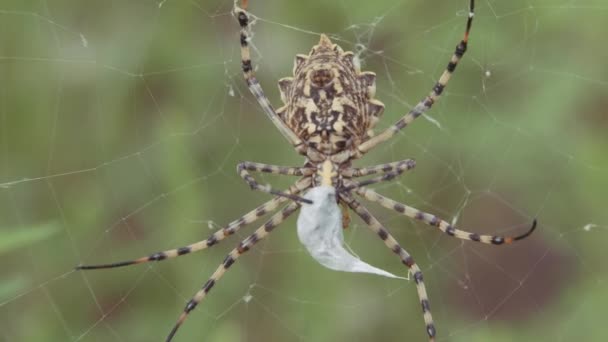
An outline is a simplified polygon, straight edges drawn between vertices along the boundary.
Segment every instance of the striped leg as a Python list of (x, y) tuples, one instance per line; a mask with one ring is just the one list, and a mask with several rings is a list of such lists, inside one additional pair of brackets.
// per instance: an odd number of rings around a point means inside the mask
[(408, 170), (414, 168), (416, 164), (414, 159), (406, 159), (405, 160), (397, 161), (368, 167), (360, 168), (349, 168), (346, 170), (342, 171), (342, 175), (349, 177), (357, 178), (380, 173), (382, 174), (399, 170)]
[(360, 177), (372, 174), (381, 173), (382, 175), (361, 181), (357, 181), (349, 180), (346, 186), (339, 190), (344, 191), (349, 191), (360, 187), (378, 183), (380, 182), (389, 181), (400, 175), (406, 171), (415, 167), (415, 161), (410, 159), (406, 160), (374, 166), (369, 168), (352, 169), (353, 173), (352, 172), (353, 177)]
[(426, 330), (430, 341), (434, 341), (436, 335), (436, 331), (430, 309), (430, 305), (423, 279), (423, 275), (420, 269), (406, 250), (402, 248), (394, 238), (382, 224), (364, 207), (358, 201), (344, 194), (339, 195), (348, 205), (368, 226), (375, 233), (381, 238), (389, 249), (399, 256), (403, 264), (408, 267), (409, 271), (413, 278), (416, 286), (423, 313), (424, 320), (426, 325)]
[(384, 141), (388, 140), (426, 111), (438, 100), (456, 68), (467, 49), (468, 40), (474, 14), (474, 0), (470, 0), (470, 7), (464, 36), (462, 40), (457, 46), (453, 55), (442, 75), (429, 94), (404, 116), (393, 125), (381, 133), (368, 140), (359, 146), (358, 150), (361, 155), (366, 153), (373, 148)]
[(247, 182), (251, 189), (272, 194), (278, 196), (285, 197), (298, 202), (311, 203), (313, 202), (296, 195), (286, 192), (274, 190), (269, 184), (263, 185), (259, 184), (249, 172), (250, 171), (284, 175), (305, 176), (309, 176), (313, 174), (314, 170), (310, 168), (296, 167), (288, 167), (249, 162), (245, 161), (238, 164), (237, 167), (237, 171), (240, 177)]
[(240, 27), (240, 38), (241, 50), (242, 68), (246, 82), (250, 90), (268, 117), (288, 141), (301, 153), (306, 152), (306, 147), (293, 131), (284, 123), (278, 115), (268, 99), (265, 95), (261, 86), (255, 76), (252, 65), (249, 45), (251, 37), (250, 16), (246, 11), (248, 1), (242, 0), (242, 9), (235, 5), (234, 13), (238, 20)]
[(509, 244), (515, 241), (524, 239), (532, 234), (536, 227), (537, 223), (535, 218), (530, 228), (524, 233), (520, 235), (512, 237), (507, 237), (491, 235), (482, 235), (461, 230), (454, 227), (449, 223), (432, 214), (426, 213), (407, 205), (395, 201), (379, 194), (371, 189), (363, 188), (359, 188), (355, 190), (357, 194), (372, 202), (376, 202), (380, 205), (406, 216), (423, 222), (431, 226), (437, 227), (443, 232), (450, 236), (465, 240), (469, 240), (482, 243), (498, 245)]
[(280, 166), (253, 162), (245, 161), (237, 164), (237, 171), (244, 169), (250, 171), (267, 173), (280, 175), (299, 176), (308, 176), (312, 175), (316, 171), (312, 168), (306, 167), (290, 167)]
[[(284, 197), (276, 197), (252, 210), (240, 218), (232, 222), (212, 235), (207, 239), (182, 247), (155, 253), (133, 260), (97, 265), (81, 265), (76, 267), (76, 270), (84, 270), (113, 268), (155, 261), (160, 261), (173, 258), (202, 250), (214, 245), (231, 235), (235, 233), (243, 227), (254, 222), (267, 213), (275, 210), (279, 205), (288, 199)], [(309, 187), (312, 179), (306, 178), (297, 183), (289, 189), (289, 193), (296, 194)]]
[(233, 263), (243, 254), (259, 241), (264, 238), (276, 227), (299, 208), (299, 204), (292, 202), (281, 211), (272, 216), (271, 219), (258, 229), (251, 235), (245, 239), (234, 249), (229, 253), (222, 263), (203, 286), (193, 297), (187, 304), (167, 338), (167, 342), (171, 341), (179, 328), (183, 323), (189, 314), (206, 296), (215, 284), (224, 274)]

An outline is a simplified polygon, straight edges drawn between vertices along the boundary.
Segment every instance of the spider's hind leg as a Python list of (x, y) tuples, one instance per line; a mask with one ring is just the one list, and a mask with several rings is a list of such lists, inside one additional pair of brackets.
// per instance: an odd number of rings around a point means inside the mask
[(279, 116), (266, 96), (259, 82), (255, 76), (252, 64), (250, 50), (249, 46), (251, 37), (251, 17), (246, 10), (247, 6), (247, 1), (243, 0), (241, 4), (243, 8), (238, 7), (235, 3), (234, 12), (241, 28), (240, 33), (241, 59), (243, 74), (248, 87), (267, 116), (273, 123), (281, 133), (296, 149), (300, 154), (305, 154), (306, 150), (306, 146), (302, 141), (285, 123)]
[(430, 93), (425, 97), (413, 108), (394, 124), (379, 134), (371, 138), (358, 146), (358, 157), (368, 152), (379, 144), (390, 139), (398, 132), (410, 124), (417, 118), (431, 108), (433, 104), (437, 102), (448, 83), (457, 66), (465, 53), (468, 46), (469, 35), (474, 15), (474, 0), (470, 0), (465, 32), (462, 39), (456, 47), (454, 52), (443, 73), (433, 87)]

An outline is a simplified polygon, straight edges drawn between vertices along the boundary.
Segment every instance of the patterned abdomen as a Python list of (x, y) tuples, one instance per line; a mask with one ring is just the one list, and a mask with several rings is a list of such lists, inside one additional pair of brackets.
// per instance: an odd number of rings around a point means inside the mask
[(277, 110), (284, 122), (309, 146), (324, 154), (330, 155), (355, 147), (372, 135), (372, 130), (385, 107), (380, 101), (373, 99), (375, 92), (375, 74), (371, 72), (361, 72), (353, 62), (354, 55), (351, 51), (345, 52), (337, 45), (332, 43), (325, 35), (321, 35), (320, 43), (313, 47), (309, 55), (297, 55), (293, 71), (294, 77), (284, 78), (278, 81), (282, 99), (285, 105)]

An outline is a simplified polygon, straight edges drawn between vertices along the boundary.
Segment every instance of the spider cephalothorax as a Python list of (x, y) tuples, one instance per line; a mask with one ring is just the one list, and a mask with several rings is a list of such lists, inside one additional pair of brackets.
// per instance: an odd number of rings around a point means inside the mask
[(371, 136), (373, 128), (384, 109), (384, 105), (374, 98), (376, 74), (372, 72), (361, 72), (354, 62), (354, 54), (349, 51), (345, 52), (337, 45), (332, 43), (326, 35), (321, 35), (319, 43), (313, 47), (309, 55), (296, 55), (292, 77), (284, 78), (279, 81), (279, 87), (284, 105), (276, 111), (291, 130), (310, 147), (328, 156), (357, 146)]

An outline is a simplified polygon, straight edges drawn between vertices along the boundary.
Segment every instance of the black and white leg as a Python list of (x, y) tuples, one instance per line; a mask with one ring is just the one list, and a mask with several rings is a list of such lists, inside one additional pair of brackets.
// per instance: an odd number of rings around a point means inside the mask
[(306, 203), (313, 203), (311, 201), (290, 193), (273, 189), (270, 185), (266, 184), (263, 185), (256, 181), (249, 171), (282, 175), (309, 176), (313, 174), (314, 170), (310, 168), (298, 167), (288, 167), (280, 166), (249, 162), (242, 162), (237, 165), (237, 171), (239, 175), (251, 188), (250, 189), (288, 198), (294, 201)]
[[(233, 221), (221, 229), (217, 231), (208, 238), (182, 247), (158, 252), (132, 260), (104, 264), (92, 265), (78, 265), (75, 270), (88, 270), (114, 268), (156, 261), (160, 261), (169, 259), (199, 251), (215, 245), (223, 240), (227, 237), (235, 233), (245, 226), (254, 222), (263, 216), (277, 209), (279, 205), (287, 201), (287, 197), (276, 197), (252, 210), (238, 219)], [(296, 194), (311, 186), (311, 178), (306, 178), (296, 183), (287, 191), (291, 194)]]
[(444, 233), (455, 238), (488, 244), (500, 245), (513, 243), (515, 241), (521, 240), (531, 235), (535, 229), (537, 224), (536, 218), (533, 222), (530, 228), (525, 232), (519, 235), (515, 236), (484, 235), (461, 230), (453, 226), (446, 221), (441, 219), (436, 216), (419, 210), (413, 207), (403, 204), (381, 195), (373, 190), (362, 187), (355, 190), (357, 194), (372, 202), (375, 202), (386, 208), (393, 210), (400, 214), (423, 222), (431, 226), (436, 227)]
[(240, 37), (242, 68), (245, 80), (250, 90), (265, 113), (281, 133), (294, 147), (298, 152), (303, 153), (306, 151), (306, 147), (301, 140), (283, 121), (279, 116), (266, 96), (258, 80), (256, 79), (252, 64), (250, 50), (249, 46), (251, 37), (251, 17), (247, 10), (248, 1), (243, 0), (241, 4), (242, 8), (235, 5), (234, 12), (240, 26)]
[(341, 199), (346, 202), (351, 209), (366, 223), (368, 227), (382, 239), (387, 247), (394, 253), (398, 255), (404, 265), (408, 267), (409, 272), (414, 280), (422, 309), (424, 320), (426, 327), (426, 331), (430, 341), (434, 341), (436, 334), (436, 330), (430, 309), (430, 304), (423, 279), (423, 275), (420, 269), (408, 252), (403, 248), (399, 244), (383, 225), (363, 206), (357, 201), (351, 197), (345, 194), (340, 194)]
[(356, 188), (382, 182), (389, 181), (409, 170), (413, 169), (416, 164), (414, 160), (410, 159), (405, 160), (383, 164), (365, 168), (356, 168), (348, 169), (343, 172), (343, 175), (354, 177), (361, 177), (374, 174), (382, 174), (379, 176), (373, 177), (362, 181), (348, 180), (345, 185), (340, 191), (349, 191)]
[(341, 171), (343, 175), (354, 178), (377, 174), (382, 174), (395, 171), (402, 170), (410, 170), (416, 166), (415, 160), (410, 159), (403, 160), (387, 163), (367, 167), (359, 168), (348, 168), (347, 170)]
[(415, 120), (418, 117), (431, 108), (434, 103), (439, 99), (444, 89), (447, 85), (460, 60), (463, 56), (467, 49), (469, 34), (471, 28), (474, 15), (474, 0), (470, 0), (469, 11), (465, 32), (463, 38), (456, 48), (446, 68), (430, 93), (405, 115), (389, 128), (358, 146), (358, 153), (361, 155), (365, 154), (379, 144), (392, 138), (395, 134)]
[(167, 342), (171, 341), (179, 328), (183, 323), (189, 314), (207, 295), (216, 283), (234, 263), (239, 257), (245, 253), (254, 245), (259, 241), (264, 238), (277, 226), (298, 209), (299, 204), (293, 202), (271, 217), (271, 219), (258, 229), (251, 235), (245, 239), (235, 248), (231, 251), (205, 284), (192, 298), (187, 304), (167, 338)]

